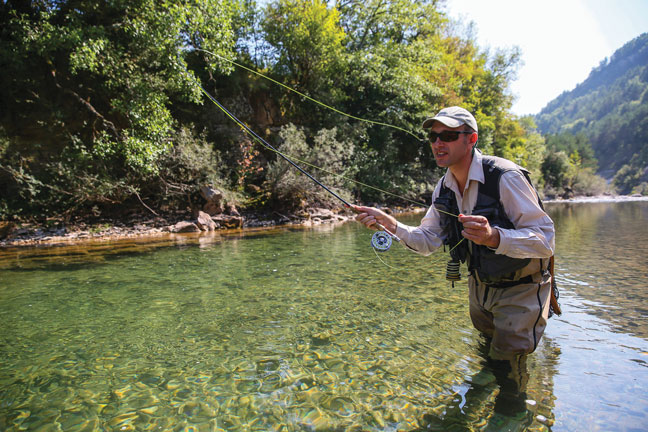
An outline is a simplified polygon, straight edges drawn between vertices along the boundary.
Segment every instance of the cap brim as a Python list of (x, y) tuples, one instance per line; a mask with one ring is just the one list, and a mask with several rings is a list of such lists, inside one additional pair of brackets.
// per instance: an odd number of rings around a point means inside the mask
[(433, 123), (437, 121), (449, 127), (454, 128), (462, 126), (465, 123), (458, 120), (448, 117), (438, 116), (433, 118), (429, 118), (425, 120), (422, 126), (425, 129), (432, 127)]

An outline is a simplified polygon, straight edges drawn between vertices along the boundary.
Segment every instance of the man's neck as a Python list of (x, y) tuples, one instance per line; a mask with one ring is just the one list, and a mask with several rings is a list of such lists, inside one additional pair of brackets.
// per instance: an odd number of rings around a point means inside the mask
[(469, 157), (467, 157), (459, 163), (454, 165), (449, 168), (456, 180), (458, 185), (460, 194), (463, 196), (463, 192), (465, 188), (469, 173), (472, 160), (474, 156), (472, 153)]

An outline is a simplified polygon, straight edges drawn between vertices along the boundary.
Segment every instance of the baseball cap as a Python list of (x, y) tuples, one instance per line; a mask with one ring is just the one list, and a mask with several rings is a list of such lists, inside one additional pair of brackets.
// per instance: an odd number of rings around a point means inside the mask
[(441, 110), (436, 116), (426, 119), (422, 126), (425, 129), (430, 128), (435, 120), (449, 127), (454, 128), (466, 124), (476, 132), (478, 131), (476, 120), (470, 112), (463, 108), (456, 106), (452, 106)]

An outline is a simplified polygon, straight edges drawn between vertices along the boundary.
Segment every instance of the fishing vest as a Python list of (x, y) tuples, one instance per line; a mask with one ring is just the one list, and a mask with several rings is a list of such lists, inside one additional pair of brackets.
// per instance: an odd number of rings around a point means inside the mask
[[(530, 275), (543, 269), (542, 260), (513, 258), (502, 254), (496, 254), (494, 250), (484, 245), (479, 245), (464, 239), (461, 233), (463, 226), (456, 217), (440, 213), (440, 224), (446, 235), (443, 243), (449, 247), (452, 259), (456, 262), (468, 262), (468, 269), (473, 276), (476, 274), (479, 280), (487, 284), (494, 284), (503, 287), (512, 286), (518, 283), (523, 283), (522, 279), (530, 279)], [(509, 171), (516, 171), (522, 173), (533, 188), (528, 171), (505, 159), (493, 156), (482, 156), (482, 164), (485, 181), (479, 184), (477, 199), (471, 215), (480, 215), (486, 217), (491, 226), (510, 230), (515, 227), (506, 214), (500, 199), (499, 186), (501, 175)], [(434, 204), (436, 208), (455, 215), (460, 213), (454, 192), (442, 182), (439, 195)]]

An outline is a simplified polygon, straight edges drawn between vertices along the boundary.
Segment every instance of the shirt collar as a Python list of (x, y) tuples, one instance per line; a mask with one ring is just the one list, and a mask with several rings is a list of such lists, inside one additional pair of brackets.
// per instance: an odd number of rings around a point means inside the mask
[[(481, 150), (475, 149), (469, 170), (468, 177), (466, 184), (467, 186), (470, 185), (471, 180), (474, 180), (484, 184), (485, 180), (482, 164), (482, 155)], [(444, 185), (451, 189), (458, 189), (457, 182), (454, 176), (448, 168), (444, 178)]]

